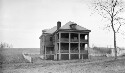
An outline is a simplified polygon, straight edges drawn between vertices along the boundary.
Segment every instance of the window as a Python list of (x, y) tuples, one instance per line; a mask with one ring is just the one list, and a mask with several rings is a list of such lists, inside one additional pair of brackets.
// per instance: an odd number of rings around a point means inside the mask
[(71, 24), (70, 27), (72, 29), (76, 29), (76, 25), (78, 24)]
[(54, 38), (50, 37), (50, 41), (54, 40), (52, 39)]
[(42, 37), (42, 42), (44, 42), (44, 37)]

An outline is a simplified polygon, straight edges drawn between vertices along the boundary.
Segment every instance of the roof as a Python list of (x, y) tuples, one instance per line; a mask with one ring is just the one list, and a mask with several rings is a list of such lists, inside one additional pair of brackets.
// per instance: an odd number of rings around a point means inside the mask
[[(70, 27), (71, 24), (77, 24), (75, 23), (70, 21), (66, 23), (66, 24), (59, 28), (59, 30), (64, 29), (62, 30), (67, 29), (73, 29), (71, 28)], [(45, 29), (45, 31), (44, 29), (45, 33), (50, 33), (51, 34), (57, 31), (57, 26), (54, 26), (54, 27), (50, 29)], [(76, 25), (76, 30), (89, 30), (85, 28), (78, 25)]]
[(45, 29), (45, 33), (48, 33), (52, 34), (53, 33), (57, 30), (57, 26), (52, 27), (54, 28), (49, 29)]
[[(59, 29), (71, 29), (70, 26), (72, 24), (77, 24), (75, 23), (70, 21), (68, 22), (63, 26)], [(89, 30), (85, 28), (78, 25), (76, 25), (76, 30)]]

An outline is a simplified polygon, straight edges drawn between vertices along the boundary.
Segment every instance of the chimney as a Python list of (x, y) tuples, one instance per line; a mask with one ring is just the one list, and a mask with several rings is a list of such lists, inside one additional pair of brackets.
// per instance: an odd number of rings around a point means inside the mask
[(42, 30), (43, 33), (47, 32), (45, 31), (47, 30)]
[(59, 20), (57, 23), (57, 31), (61, 26), (61, 22)]

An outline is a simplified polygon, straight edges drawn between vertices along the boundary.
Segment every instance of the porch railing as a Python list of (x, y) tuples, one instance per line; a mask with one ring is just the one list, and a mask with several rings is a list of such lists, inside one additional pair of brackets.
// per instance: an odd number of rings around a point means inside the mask
[[(88, 54), (88, 50), (80, 50), (80, 53), (84, 54)], [(60, 50), (60, 53), (69, 53), (69, 50)], [(70, 50), (71, 53), (79, 53), (79, 50)], [(59, 53), (59, 51), (56, 52)]]
[(80, 50), (80, 53), (87, 54), (88, 54), (88, 50)]
[[(69, 42), (69, 38), (61, 38), (60, 41), (63, 42)], [(57, 39), (57, 42), (59, 42), (59, 39)]]
[(79, 53), (79, 50), (70, 50), (71, 53)]
[(60, 50), (61, 53), (69, 53), (69, 50)]
[(88, 40), (82, 39), (80, 39), (80, 42), (88, 42)]
[[(63, 42), (69, 42), (69, 38), (61, 38), (60, 41)], [(71, 42), (79, 42), (79, 39), (71, 39), (70, 43)], [(88, 40), (84, 39), (80, 39), (80, 42), (88, 42)], [(56, 42), (59, 42), (59, 40), (58, 38)], [(54, 42), (55, 42), (55, 41), (54, 40)]]
[(54, 54), (56, 52), (54, 51), (47, 51), (46, 54)]

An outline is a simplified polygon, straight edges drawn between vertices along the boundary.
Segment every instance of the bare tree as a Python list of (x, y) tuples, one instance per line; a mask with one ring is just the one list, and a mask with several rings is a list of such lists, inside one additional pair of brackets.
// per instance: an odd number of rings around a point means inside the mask
[(122, 28), (124, 24), (125, 26), (125, 20), (122, 16), (123, 11), (124, 13), (125, 6), (123, 0), (97, 0), (93, 1), (93, 3), (94, 11), (95, 9), (98, 13), (99, 14), (105, 18), (109, 20), (109, 24), (107, 24), (107, 28), (111, 28), (113, 32), (114, 40), (114, 47), (115, 55), (115, 59), (117, 59), (117, 49), (116, 38), (116, 34), (121, 32), (120, 29), (121, 28)]
[(1, 42), (0, 44), (0, 48), (12, 48), (12, 45), (10, 45), (6, 43)]

